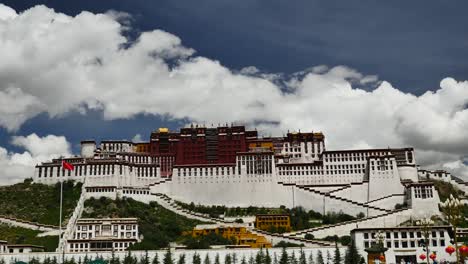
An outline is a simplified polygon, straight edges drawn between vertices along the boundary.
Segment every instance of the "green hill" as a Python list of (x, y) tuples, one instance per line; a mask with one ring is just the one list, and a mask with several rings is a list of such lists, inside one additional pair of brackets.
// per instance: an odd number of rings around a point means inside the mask
[(91, 198), (85, 202), (85, 208), (81, 218), (124, 217), (138, 217), (140, 234), (142, 234), (144, 238), (142, 242), (134, 245), (132, 249), (137, 249), (146, 250), (162, 248), (168, 246), (169, 242), (178, 241), (182, 240), (182, 232), (192, 230), (194, 226), (202, 222), (184, 217), (164, 208), (155, 202), (148, 204), (136, 201), (130, 198), (126, 198), (114, 200), (102, 197), (98, 199)]
[(4, 224), (0, 224), (0, 238), (7, 241), (11, 244), (31, 244), (35, 245), (44, 246), (46, 251), (55, 251), (58, 245), (58, 236), (53, 236), (37, 237), (40, 231), (33, 230), (17, 227), (12, 227), (8, 225)]
[[(59, 222), (60, 188), (60, 184), (48, 185), (34, 183), (29, 178), (23, 182), (9, 186), (0, 186), (0, 215), (11, 217), (38, 223), (58, 226)], [(68, 181), (63, 183), (63, 210), (64, 220), (68, 218), (72, 213), (81, 194), (81, 183), (76, 183)]]

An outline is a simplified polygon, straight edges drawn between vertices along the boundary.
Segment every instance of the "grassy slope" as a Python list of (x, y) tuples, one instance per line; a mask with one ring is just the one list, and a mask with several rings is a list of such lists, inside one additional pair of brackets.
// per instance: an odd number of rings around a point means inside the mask
[(459, 197), (463, 196), (463, 191), (462, 191), (455, 187), (451, 184), (443, 181), (437, 180), (432, 180), (432, 179), (428, 181), (430, 181), (434, 183), (435, 188), (438, 192), (441, 201), (443, 202), (451, 195), (452, 195), (456, 198), (461, 198)]
[[(269, 208), (252, 206), (244, 208), (239, 207), (213, 206), (195, 205), (194, 203), (188, 204), (178, 201), (175, 202), (180, 206), (188, 210), (205, 214), (215, 217), (219, 217), (223, 214), (229, 217), (235, 217), (250, 216), (258, 214), (286, 214), (290, 216), (291, 222), (291, 226), (293, 230), (301, 230), (315, 227), (327, 224), (334, 224), (359, 218), (359, 217), (346, 214), (342, 212), (334, 213), (329, 212), (324, 215), (321, 214), (312, 210), (308, 211), (302, 207), (286, 208), (284, 206), (277, 208)], [(281, 232), (281, 230), (268, 230), (272, 232)]]
[[(4, 215), (43, 224), (59, 225), (59, 217), (60, 189), (60, 184), (52, 185), (47, 185), (32, 183), (28, 179), (25, 182), (9, 186), (4, 186), (0, 187), (0, 215)], [(63, 187), (64, 195), (63, 204), (64, 220), (72, 213), (79, 198), (81, 191), (81, 183), (74, 185), (73, 182), (65, 182)]]
[(58, 244), (58, 236), (35, 237), (41, 232), (37, 231), (18, 227), (12, 227), (5, 224), (0, 224), (0, 238), (7, 241), (12, 244), (30, 244), (44, 246), (46, 251), (55, 251)]
[(155, 202), (153, 202), (148, 205), (128, 198), (113, 200), (102, 197), (99, 199), (90, 199), (85, 202), (85, 208), (82, 217), (134, 217), (138, 218), (140, 234), (143, 234), (144, 238), (142, 242), (134, 246), (133, 249), (155, 249), (165, 247), (171, 242), (181, 239), (182, 233), (184, 231), (192, 230), (195, 225), (200, 223), (199, 221), (188, 219), (162, 207)]

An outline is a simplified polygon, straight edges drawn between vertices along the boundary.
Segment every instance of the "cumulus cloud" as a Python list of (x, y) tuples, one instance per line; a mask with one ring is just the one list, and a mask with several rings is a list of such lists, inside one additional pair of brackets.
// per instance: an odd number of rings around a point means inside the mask
[(12, 184), (22, 180), (23, 179), (32, 177), (34, 173), (34, 166), (39, 163), (63, 156), (70, 156), (70, 146), (65, 137), (62, 136), (48, 135), (44, 137), (40, 137), (35, 134), (32, 134), (26, 137), (22, 136), (17, 136), (13, 137), (11, 143), (16, 146), (25, 150), (21, 153), (8, 152), (5, 148), (0, 147), (0, 168), (2, 168), (2, 172), (0, 176), (0, 185)]
[[(81, 13), (74, 17), (59, 13), (44, 6), (37, 6), (19, 14), (4, 5), (0, 5), (0, 98), (7, 105), (0, 108), (0, 125), (11, 131), (17, 130), (25, 121), (42, 112), (46, 112), (52, 117), (63, 115), (71, 111), (86, 113), (87, 109), (102, 110), (106, 119), (131, 118), (139, 113), (160, 115), (202, 123), (242, 122), (274, 135), (293, 129), (324, 131), (329, 149), (353, 148), (357, 146), (380, 147), (414, 146), (418, 151), (418, 159), (424, 166), (441, 166), (459, 161), (468, 155), (468, 109), (468, 82), (446, 78), (441, 81), (440, 89), (417, 96), (401, 91), (374, 75), (367, 75), (348, 67), (319, 65), (288, 76), (280, 73), (263, 73), (251, 65), (238, 71), (229, 69), (217, 61), (196, 55), (193, 49), (183, 46), (180, 38), (162, 30), (142, 32), (136, 40), (128, 40), (122, 32), (129, 28), (128, 17), (111, 12), (104, 14)], [(20, 104), (12, 104), (12, 99)], [(127, 22), (121, 22), (123, 16)]]
[(143, 140), (141, 134), (137, 134), (132, 138), (132, 142), (136, 143), (143, 142), (145, 141)]

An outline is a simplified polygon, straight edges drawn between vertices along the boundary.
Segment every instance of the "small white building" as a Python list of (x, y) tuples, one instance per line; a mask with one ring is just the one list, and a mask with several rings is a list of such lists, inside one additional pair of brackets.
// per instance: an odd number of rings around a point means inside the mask
[(43, 252), (45, 247), (41, 246), (26, 244), (8, 244), (8, 242), (4, 240), (0, 240), (0, 254), (8, 254), (6, 253), (15, 254), (22, 253), (39, 252)]
[[(40, 252), (44, 252), (44, 249), (46, 249), (42, 246), (26, 244), (10, 244), (6, 245), (0, 245), (1, 248), (3, 246), (5, 250), (4, 253), (8, 253), (12, 254), (23, 253)], [(2, 252), (1, 249), (0, 252)]]
[(3, 240), (0, 240), (0, 254), (5, 253), (9, 252), (8, 251), (8, 247), (7, 246), (8, 242)]
[(91, 218), (83, 218), (78, 220), (73, 233), (72, 239), (67, 240), (66, 252), (82, 252), (105, 251), (123, 251), (133, 244), (139, 242), (138, 219), (136, 218), (105, 218), (101, 219)]
[[(367, 253), (365, 249), (370, 247), (377, 242), (376, 237), (379, 231), (383, 236), (383, 246), (388, 249), (385, 253), (386, 259), (386, 263), (390, 264), (394, 263), (398, 264), (403, 261), (406, 263), (416, 263), (421, 262), (419, 255), (426, 253), (422, 243), (425, 239), (420, 226), (410, 226), (408, 227), (376, 228), (365, 228), (355, 229), (351, 231), (351, 236), (355, 243), (359, 253), (367, 260)], [(445, 252), (445, 248), (451, 244), (451, 240), (453, 235), (452, 230), (449, 226), (433, 226), (429, 233), (429, 254), (436, 252), (438, 262), (444, 259), (451, 262), (455, 261), (455, 254), (450, 255)]]

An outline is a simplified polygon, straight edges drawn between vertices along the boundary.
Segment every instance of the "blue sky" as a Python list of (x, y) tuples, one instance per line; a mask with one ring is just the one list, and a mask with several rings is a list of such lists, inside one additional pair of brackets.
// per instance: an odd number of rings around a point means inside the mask
[[(215, 61), (234, 72), (248, 66), (255, 66), (261, 73), (282, 75), (286, 81), (290, 81), (291, 75), (318, 65), (327, 65), (330, 69), (341, 64), (365, 75), (376, 75), (380, 81), (370, 86), (361, 85), (363, 90), (371, 91), (383, 81), (389, 82), (395, 89), (418, 96), (439, 89), (441, 80), (448, 77), (461, 81), (468, 80), (468, 40), (466, 14), (468, 2), (464, 1), (291, 1), (227, 1), (223, 0), (185, 1), (164, 0), (158, 1), (137, 0), (75, 1), (34, 1), (10, 0), (1, 2), (19, 13), (36, 5), (41, 4), (72, 17), (84, 11), (99, 13), (115, 10), (130, 14), (131, 29), (124, 33), (135, 39), (143, 32), (159, 29), (166, 31), (181, 39), (182, 45), (196, 51), (195, 55)], [(25, 136), (34, 133), (43, 136), (50, 134), (66, 136), (76, 153), (80, 139), (130, 139), (138, 133), (146, 140), (151, 130), (164, 125), (174, 129), (186, 123), (190, 118), (185, 120), (167, 116), (163, 118), (153, 112), (142, 111), (125, 118), (104, 119), (103, 110), (88, 110), (85, 114), (72, 110), (57, 115), (52, 118), (45, 112), (27, 119), (17, 130), (10, 130), (0, 126), (0, 146), (12, 151), (20, 151), (10, 143), (12, 135)], [(458, 150), (452, 151), (451, 142), (445, 152), (465, 156)], [(413, 145), (411, 139), (407, 138), (396, 142), (403, 144)], [(436, 146), (428, 147), (421, 143), (423, 151), (432, 151)], [(383, 145), (394, 143), (390, 140)]]
[[(266, 71), (292, 73), (316, 65), (346, 65), (368, 74), (375, 74), (402, 90), (416, 94), (437, 89), (442, 78), (450, 76), (460, 80), (468, 79), (468, 40), (466, 14), (468, 3), (464, 1), (296, 1), (230, 1), (218, 0), (196, 1), (147, 1), (143, 0), (71, 1), (30, 1), (15, 0), (2, 2), (20, 12), (38, 4), (44, 4), (66, 14), (75, 15), (85, 10), (100, 13), (112, 9), (132, 14), (134, 30), (144, 31), (158, 28), (172, 33), (180, 37), (185, 45), (196, 50), (197, 54), (220, 61), (229, 68), (238, 69), (251, 65)], [(145, 133), (149, 128), (161, 125), (172, 126), (168, 122), (156, 117), (139, 117), (125, 121), (103, 122), (98, 112), (85, 117), (72, 114), (63, 118), (51, 120), (44, 116), (40, 116), (27, 122), (17, 133), (24, 134), (34, 131), (39, 134), (60, 133), (66, 134), (71, 141), (79, 141), (83, 136), (82, 131), (76, 131), (75, 123), (79, 123), (81, 127), (93, 127), (94, 137), (128, 138), (137, 133)], [(123, 122), (127, 124), (128, 129), (122, 129)], [(83, 135), (87, 138), (93, 135)]]

